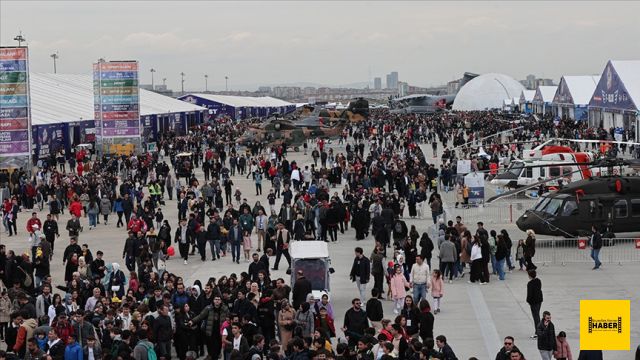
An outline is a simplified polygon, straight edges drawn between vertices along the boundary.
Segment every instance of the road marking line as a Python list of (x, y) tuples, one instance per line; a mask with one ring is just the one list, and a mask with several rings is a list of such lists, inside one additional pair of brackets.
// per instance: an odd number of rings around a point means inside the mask
[(467, 292), (470, 300), (478, 323), (481, 331), (487, 353), (488, 359), (493, 358), (492, 352), (493, 353), (497, 352), (500, 347), (501, 341), (490, 312), (483, 295), (478, 285), (474, 284), (467, 284)]

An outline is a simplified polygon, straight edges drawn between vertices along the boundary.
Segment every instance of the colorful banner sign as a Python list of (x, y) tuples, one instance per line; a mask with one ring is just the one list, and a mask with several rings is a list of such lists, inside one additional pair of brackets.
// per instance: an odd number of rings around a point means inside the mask
[(96, 121), (96, 137), (98, 144), (98, 148), (109, 153), (115, 144), (134, 144), (138, 151), (140, 151), (141, 138), (139, 106), (138, 71), (138, 63), (134, 61), (127, 61), (123, 62), (101, 62), (93, 65), (94, 75), (94, 98)]
[(1, 47), (0, 52), (0, 168), (27, 168), (30, 162), (31, 149), (30, 128), (31, 130), (28, 72), (28, 49), (24, 47)]

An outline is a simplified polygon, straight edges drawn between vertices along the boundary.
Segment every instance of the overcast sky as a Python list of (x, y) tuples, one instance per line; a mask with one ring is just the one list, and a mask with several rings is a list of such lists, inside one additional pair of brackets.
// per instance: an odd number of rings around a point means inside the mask
[(150, 68), (155, 68), (156, 85), (167, 77), (167, 85), (179, 90), (180, 72), (186, 72), (185, 89), (192, 90), (204, 89), (204, 74), (209, 74), (209, 89), (224, 89), (224, 75), (229, 76), (229, 88), (254, 90), (258, 85), (304, 82), (338, 85), (370, 81), (389, 72), (398, 70), (400, 80), (421, 86), (442, 84), (467, 72), (501, 72), (520, 79), (531, 73), (557, 81), (563, 74), (600, 74), (608, 59), (640, 59), (640, 2), (446, 2), (288, 2), (126, 1), (2, 1), (0, 5), (0, 42), (4, 46), (17, 44), (13, 39), (20, 29), (29, 42), (31, 71), (53, 72), (51, 53), (59, 52), (58, 73), (89, 73), (96, 58), (140, 60), (143, 83), (151, 83)]

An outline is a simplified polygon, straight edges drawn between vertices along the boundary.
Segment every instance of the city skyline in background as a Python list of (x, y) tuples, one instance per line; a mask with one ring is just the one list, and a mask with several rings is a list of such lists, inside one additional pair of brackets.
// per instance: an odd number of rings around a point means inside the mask
[[(256, 90), (261, 86), (342, 87), (398, 88), (399, 81), (421, 87), (440, 86), (459, 78), (467, 71), (475, 73), (501, 72), (520, 80), (531, 74), (556, 81), (564, 74), (597, 74), (609, 59), (640, 59), (640, 48), (631, 44), (640, 29), (633, 17), (640, 9), (640, 3), (618, 2), (597, 3), (589, 2), (518, 3), (360, 2), (335, 3), (329, 2), (290, 3), (286, 2), (126, 2), (75, 2), (1, 1), (0, 39), (2, 46), (18, 45), (13, 39), (21, 31), (30, 49), (30, 67), (33, 72), (52, 72), (55, 61), (58, 73), (90, 73), (92, 63), (101, 58), (108, 60), (139, 60), (141, 68), (141, 82), (151, 84), (152, 68), (155, 86), (165, 82), (168, 88), (181, 90), (183, 73), (185, 91)], [(557, 20), (546, 23), (540, 21), (540, 16), (548, 16)]]

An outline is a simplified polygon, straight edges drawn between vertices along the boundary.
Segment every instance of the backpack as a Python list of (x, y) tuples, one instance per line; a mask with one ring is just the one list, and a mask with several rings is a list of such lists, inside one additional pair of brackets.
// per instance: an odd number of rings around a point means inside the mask
[(157, 360), (158, 358), (153, 346), (148, 346), (144, 344), (139, 344), (146, 348), (147, 352), (147, 359), (150, 360)]

